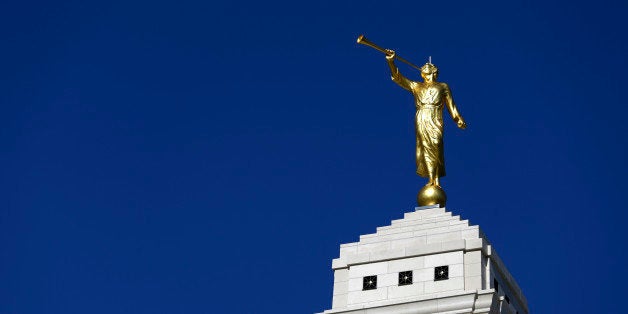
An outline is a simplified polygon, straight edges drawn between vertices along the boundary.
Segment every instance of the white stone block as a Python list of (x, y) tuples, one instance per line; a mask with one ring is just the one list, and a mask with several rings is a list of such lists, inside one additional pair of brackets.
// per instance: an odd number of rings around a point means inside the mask
[(345, 259), (343, 258), (332, 259), (332, 269), (337, 270), (335, 269), (346, 268), (347, 266), (347, 264)]
[(461, 309), (467, 309), (469, 314), (473, 310), (474, 302), (474, 297), (469, 297), (467, 294), (462, 296), (453, 296), (445, 298), (441, 298), (437, 300), (438, 304), (438, 312), (441, 313), (449, 311), (457, 311), (454, 313), (462, 313)]
[(400, 223), (406, 221), (403, 219), (396, 219), (391, 221), (391, 226), (396, 225), (394, 224)]
[(468, 230), (471, 228), (473, 228), (473, 226), (469, 227), (467, 223), (463, 222), (454, 222), (456, 223), (451, 223), (449, 226), (449, 230), (453, 231), (456, 230)]
[(413, 235), (415, 236), (426, 235), (432, 235), (462, 230), (463, 230), (469, 227), (462, 224), (460, 224), (448, 225), (450, 224), (443, 226), (432, 226), (429, 228), (424, 228), (415, 230)]
[[(469, 227), (469, 220), (465, 219), (464, 220), (460, 220), (460, 216), (455, 216), (458, 217), (458, 221), (452, 221), (451, 224), (454, 225), (460, 225)], [(472, 225), (471, 227), (473, 227)]]
[(448, 225), (446, 226), (436, 226), (424, 229), (417, 230), (413, 232), (413, 234), (416, 238), (416, 236), (429, 235), (433, 235), (448, 232), (460, 230), (461, 227)]
[(422, 282), (417, 282), (419, 283), (414, 283), (409, 285), (399, 286), (392, 286), (388, 287), (388, 299), (393, 299), (413, 297), (417, 297), (421, 295), (424, 291)]
[(388, 273), (386, 274), (378, 275), (377, 280), (377, 288), (383, 288), (393, 286), (397, 286), (398, 284), (398, 273)]
[(464, 290), (465, 286), (464, 277), (458, 277), (452, 278), (446, 280), (436, 281), (426, 281), (424, 284), (424, 291), (426, 294), (457, 290)]
[(342, 247), (340, 249), (340, 257), (342, 257), (348, 254), (355, 254), (359, 251), (358, 250), (357, 244), (356, 246)]
[(428, 268), (423, 268), (413, 269), (413, 280), (415, 283), (418, 282), (430, 282), (434, 280), (434, 269), (435, 268), (432, 267)]
[(420, 245), (408, 247), (406, 249), (406, 256), (413, 256), (431, 254), (439, 251), (443, 248), (441, 243), (432, 243), (430, 244)]
[(465, 230), (470, 227), (461, 224), (454, 224), (456, 225), (438, 226), (437, 226), (433, 228), (415, 231), (414, 235), (433, 235), (445, 233), (450, 232), (455, 232), (455, 231), (459, 232), (463, 230)]
[(338, 269), (334, 271), (334, 282), (348, 281), (348, 269)]
[[(426, 232), (419, 232), (422, 231), (432, 229), (436, 227), (442, 227), (443, 225), (438, 226), (438, 222), (431, 222), (427, 223), (424, 223), (411, 226), (413, 227), (412, 230), (413, 231), (417, 234), (421, 235), (422, 234), (426, 234)], [(445, 225), (449, 225), (448, 221), (445, 221)]]
[(479, 291), (477, 295), (477, 298), (475, 302), (475, 310), (479, 313), (489, 313), (491, 305), (493, 301), (493, 292), (495, 292), (491, 289), (492, 290), (487, 290)]
[(429, 243), (442, 242), (451, 241), (461, 239), (461, 231), (456, 231), (452, 232), (449, 232), (437, 234), (427, 235), (427, 239), (426, 240), (429, 245)]
[(426, 209), (414, 212), (417, 213), (423, 218), (431, 217), (436, 215), (445, 213), (445, 208), (433, 208), (429, 209)]
[(386, 234), (411, 231), (429, 230), (440, 227), (444, 228), (448, 227), (457, 226), (468, 226), (468, 225), (457, 220), (455, 220), (451, 217), (443, 217), (445, 218), (434, 219), (427, 221), (412, 221), (399, 223), (391, 226), (382, 227), (378, 228), (378, 234)]
[(464, 250), (465, 248), (466, 243), (464, 239), (460, 239), (458, 240), (443, 242), (441, 247), (443, 251), (447, 251)]
[(467, 276), (481, 276), (483, 267), (484, 267), (481, 262), (479, 265), (478, 263), (473, 263), (475, 264), (465, 264), (464, 267), (464, 275)]
[(491, 245), (485, 242), (484, 243), (482, 249), (485, 253), (486, 256), (492, 256), (493, 250)]
[[(397, 226), (401, 225), (402, 226), (414, 224), (421, 224), (431, 222), (438, 220), (442, 220), (459, 219), (459, 218), (459, 216), (452, 216), (451, 213), (442, 213), (444, 214), (435, 215), (428, 218), (415, 218), (417, 217), (410, 218), (406, 218), (402, 219), (392, 220), (390, 226)], [(454, 217), (458, 217), (458, 218), (452, 218)]]
[(463, 264), (463, 251), (455, 251), (457, 252), (452, 252), (425, 256), (425, 267), (432, 267), (449, 265), (458, 264)]
[(447, 212), (442, 208), (434, 208), (432, 209), (426, 209), (413, 212), (407, 213), (404, 214), (404, 220), (419, 220), (445, 214), (451, 214)]
[(410, 225), (402, 227), (395, 229), (390, 229), (386, 231), (391, 231), (388, 233), (393, 233), (397, 230), (405, 232), (414, 232), (420, 229), (421, 229), (421, 227), (416, 225)]
[(349, 278), (360, 278), (366, 276), (378, 275), (383, 274), (388, 272), (388, 262), (376, 262), (378, 263), (373, 263), (351, 266), (349, 269)]
[[(465, 276), (465, 290), (481, 290), (482, 288), (482, 277), (480, 276)], [(480, 264), (475, 264), (478, 265)]]
[(451, 219), (447, 219), (449, 220), (438, 221), (431, 224), (432, 226), (432, 228), (441, 227), (450, 227), (453, 225), (459, 225), (460, 223), (460, 221)]
[(385, 251), (375, 252), (370, 253), (370, 261), (374, 261), (389, 260), (404, 257), (405, 253), (405, 249), (401, 248), (397, 249), (391, 250), (390, 249)]
[(404, 213), (404, 220), (413, 219), (421, 219), (423, 218), (420, 212), (415, 212), (417, 211), (413, 212)]
[(368, 251), (364, 253), (352, 254), (348, 254), (346, 257), (346, 263), (350, 265), (357, 264), (365, 263), (368, 262), (370, 257)]
[(465, 239), (465, 249), (468, 250), (482, 249), (483, 245), (483, 239), (479, 238), (477, 239)]
[(450, 226), (450, 221), (448, 220), (444, 220), (446, 221), (435, 221), (427, 223), (425, 223), (413, 226), (413, 230), (416, 231), (427, 230), (435, 228), (440, 227)]
[(390, 242), (376, 242), (378, 243), (362, 244), (358, 245), (357, 249), (359, 254), (360, 253), (368, 252), (368, 253), (376, 251), (382, 251), (390, 249)]
[(333, 297), (332, 304), (332, 308), (336, 309), (337, 308), (343, 308), (347, 306), (347, 298), (348, 294), (342, 294), (340, 295), (334, 295)]
[(451, 264), (453, 265), (448, 265), (449, 278), (459, 277), (463, 277), (464, 275), (464, 264)]
[(474, 264), (481, 263), (482, 255), (481, 251), (479, 250), (475, 250), (477, 251), (468, 251), (464, 253), (464, 263), (467, 264)]
[(348, 292), (357, 291), (361, 291), (363, 288), (363, 277), (359, 277), (357, 278), (353, 278), (349, 279), (348, 284)]
[(467, 230), (462, 231), (461, 235), (463, 239), (472, 239), (479, 238), (480, 234), (479, 228), (476, 226), (474, 226)]
[(333, 294), (336, 295), (340, 294), (344, 294), (348, 293), (348, 281), (340, 281), (342, 282), (338, 282), (334, 283), (333, 290)]
[[(460, 223), (468, 225), (469, 223), (469, 221), (467, 220), (460, 220), (456, 222), (453, 222), (452, 220), (451, 224), (455, 224)], [(457, 217), (459, 217), (458, 215)]]
[[(365, 314), (430, 314), (437, 313), (437, 300), (426, 300), (419, 303), (409, 303), (396, 305), (395, 307), (378, 307), (367, 309), (366, 310)], [(441, 313), (444, 314), (454, 314), (452, 313)], [(350, 314), (359, 314), (353, 312)]]
[(388, 263), (388, 272), (392, 273), (396, 273), (400, 272), (405, 271), (424, 268), (424, 257), (420, 256), (422, 257), (417, 257), (407, 258), (390, 261)]
[(417, 237), (413, 237), (411, 238), (394, 240), (390, 241), (392, 250), (393, 249), (402, 248), (413, 247), (417, 247), (422, 246), (426, 244), (426, 236), (421, 236)]
[(413, 231), (411, 226), (406, 227), (390, 228), (384, 229), (378, 228), (377, 234), (380, 235), (392, 234), (397, 233)]
[(354, 242), (350, 243), (340, 244), (340, 247), (343, 248), (355, 246), (359, 245), (358, 244), (358, 242)]
[(361, 239), (360, 242), (362, 244), (380, 242), (384, 241), (388, 241), (397, 239), (408, 238), (413, 236), (413, 232), (401, 232), (403, 233), (398, 233), (383, 235), (379, 235), (376, 237), (372, 237)]
[(415, 221), (419, 223), (430, 222), (448, 220), (458, 220), (460, 216), (452, 216), (452, 213), (448, 212), (440, 214), (439, 214), (417, 220), (405, 220), (408, 221)]
[(388, 289), (376, 289), (372, 290), (360, 291), (349, 292), (348, 297), (347, 304), (350, 305), (361, 303), (373, 302), (382, 300), (387, 299), (387, 293)]

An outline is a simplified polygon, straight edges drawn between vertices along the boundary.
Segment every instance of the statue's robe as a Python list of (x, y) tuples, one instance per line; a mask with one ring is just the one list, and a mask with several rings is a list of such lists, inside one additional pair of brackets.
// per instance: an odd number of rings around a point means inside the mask
[(424, 177), (429, 177), (429, 174), (432, 170), (438, 177), (442, 177), (446, 175), (444, 159), (443, 138), (443, 123), (442, 114), (443, 106), (442, 103), (438, 106), (429, 106), (425, 105), (417, 108), (415, 119), (416, 145), (416, 157), (417, 175)]
[(460, 117), (447, 84), (440, 82), (427, 83), (412, 81), (403, 76), (392, 62), (390, 62), (391, 74), (392, 80), (413, 94), (417, 111), (415, 117), (416, 149), (416, 156), (417, 174), (423, 177), (442, 177), (446, 175), (444, 159), (443, 138), (443, 119), (442, 115), (443, 109), (446, 105), (450, 112), (454, 121), (459, 121)]

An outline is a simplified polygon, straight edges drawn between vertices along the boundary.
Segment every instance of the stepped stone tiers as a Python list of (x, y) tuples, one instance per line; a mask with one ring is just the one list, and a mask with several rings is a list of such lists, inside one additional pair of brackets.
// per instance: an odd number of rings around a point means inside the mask
[(414, 212), (406, 213), (403, 219), (393, 220), (391, 225), (377, 228), (376, 233), (360, 236), (360, 242), (341, 244), (339, 258), (333, 259), (334, 281), (332, 308), (321, 313), (373, 314), (404, 313), (410, 314), (455, 313), (510, 313), (528, 314), (528, 308), (525, 296), (480, 229), (443, 208), (434, 205), (419, 207)]

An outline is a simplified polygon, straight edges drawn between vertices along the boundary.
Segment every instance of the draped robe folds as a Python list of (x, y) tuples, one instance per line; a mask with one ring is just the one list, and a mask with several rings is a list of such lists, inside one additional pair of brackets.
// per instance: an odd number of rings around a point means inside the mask
[(430, 169), (439, 177), (443, 177), (446, 175), (444, 163), (444, 153), (442, 137), (443, 137), (443, 125), (442, 114), (443, 106), (424, 106), (418, 107), (418, 103), (415, 118), (416, 146), (416, 158), (417, 174), (422, 177), (429, 177)]
[(398, 69), (391, 60), (388, 62), (391, 69), (391, 76), (392, 80), (413, 94), (417, 111), (415, 117), (416, 149), (416, 155), (417, 175), (424, 177), (442, 177), (446, 175), (444, 160), (443, 137), (443, 122), (442, 111), (446, 105), (455, 122), (461, 118), (453, 101), (450, 90), (447, 84), (440, 82), (425, 83), (412, 81), (401, 75)]

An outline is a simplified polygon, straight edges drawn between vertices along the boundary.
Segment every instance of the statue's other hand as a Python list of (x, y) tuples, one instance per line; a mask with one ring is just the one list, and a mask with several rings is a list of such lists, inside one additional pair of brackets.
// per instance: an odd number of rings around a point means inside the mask
[(386, 59), (388, 60), (392, 60), (394, 59), (396, 55), (395, 51), (390, 49), (386, 49)]
[(457, 122), (457, 126), (461, 129), (466, 129), (466, 125), (465, 121), (461, 118), (459, 118)]

